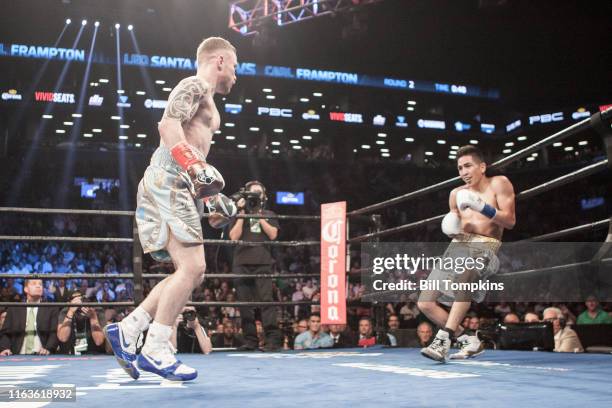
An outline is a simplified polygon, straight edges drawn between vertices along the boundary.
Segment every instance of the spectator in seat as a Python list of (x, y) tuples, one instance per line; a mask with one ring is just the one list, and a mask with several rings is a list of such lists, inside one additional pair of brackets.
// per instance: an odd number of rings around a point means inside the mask
[(306, 319), (302, 319), (298, 321), (295, 328), (295, 334), (296, 336), (307, 331), (308, 329), (308, 320)]
[(370, 347), (379, 344), (389, 345), (396, 346), (397, 342), (395, 336), (388, 334), (381, 338), (380, 343), (373, 330), (372, 321), (368, 318), (364, 317), (359, 320), (359, 332), (357, 345), (360, 347)]
[(607, 313), (600, 308), (598, 300), (595, 296), (592, 295), (587, 297), (585, 304), (586, 310), (579, 315), (577, 320), (577, 324), (612, 324), (612, 317)]
[(53, 295), (56, 302), (69, 302), (71, 298), (71, 292), (66, 286), (66, 279), (60, 279), (57, 284), (52, 286), (51, 291)]
[(7, 310), (5, 320), (0, 333), (0, 355), (5, 356), (13, 354), (29, 354), (48, 355), (56, 351), (58, 344), (58, 340), (56, 332), (58, 317), (58, 309), (54, 307), (37, 307), (36, 303), (40, 303), (43, 293), (43, 281), (38, 279), (27, 279), (24, 283), (24, 292), (27, 304), (32, 304), (32, 307), (12, 307)]
[(263, 324), (261, 320), (257, 320), (255, 321), (255, 325), (257, 340), (257, 348), (259, 349), (263, 349), (265, 345), (265, 334)]
[(294, 349), (296, 350), (309, 349), (333, 347), (333, 340), (330, 335), (321, 330), (321, 319), (319, 314), (313, 314), (309, 317), (308, 324), (308, 330), (298, 335), (294, 341)]
[(391, 314), (388, 318), (388, 327), (387, 338), (388, 336), (390, 346), (395, 347), (397, 346), (397, 337), (396, 333), (400, 328), (400, 322), (399, 317), (395, 314)]
[(474, 316), (474, 315), (469, 317), (467, 328), (468, 329), (475, 333), (475, 332), (479, 330), (480, 326), (480, 320), (478, 316)]
[(244, 340), (240, 334), (237, 334), (235, 329), (234, 324), (231, 320), (226, 320), (223, 324), (223, 333), (217, 333), (212, 336), (212, 343), (213, 347), (218, 348), (236, 348), (240, 347), (244, 344)]
[(98, 302), (110, 302), (115, 301), (116, 296), (115, 292), (111, 289), (110, 284), (107, 280), (103, 284), (102, 288), (100, 288), (96, 294), (96, 298)]
[[(302, 285), (298, 282), (296, 285), (295, 292), (293, 292), (291, 300), (295, 302), (305, 300), (305, 296), (302, 290)], [(300, 305), (295, 305), (294, 307), (293, 314), (295, 318), (299, 318), (300, 316), (300, 309), (302, 310), (306, 309), (304, 307), (300, 307)]]
[(347, 325), (333, 324), (329, 326), (329, 334), (333, 341), (333, 348), (344, 348), (355, 347), (356, 343), (352, 334), (347, 329)]
[(506, 324), (513, 324), (520, 323), (520, 321), (519, 316), (512, 312), (505, 314), (503, 321)]
[(418, 315), (419, 317), (420, 312), (416, 306), (414, 302), (409, 302), (400, 309), (399, 313), (402, 321), (400, 325), (404, 328), (414, 328), (418, 326), (417, 319)]
[(394, 331), (399, 329), (400, 328), (400, 324), (399, 317), (395, 314), (391, 314), (388, 319), (388, 326), (390, 331)]
[(78, 291), (83, 295), (85, 299), (89, 300), (93, 299), (100, 288), (102, 288), (102, 283), (98, 281), (93, 285), (95, 286), (90, 286), (88, 281), (84, 278), (81, 283), (81, 287)]
[(430, 344), (433, 339), (433, 329), (432, 325), (428, 322), (421, 322), (417, 327), (417, 333), (416, 331), (418, 342), (418, 347), (426, 347)]
[(543, 315), (543, 320), (552, 323), (555, 343), (555, 347), (553, 351), (558, 352), (583, 352), (584, 350), (578, 337), (575, 331), (570, 328), (565, 326), (565, 321), (563, 313), (559, 308), (553, 307), (549, 307), (544, 310)]
[(527, 323), (535, 323), (539, 322), (539, 318), (537, 314), (532, 312), (527, 312), (524, 317), (524, 322)]
[[(221, 307), (221, 312), (222, 316), (231, 318), (232, 319), (236, 319), (240, 317), (240, 312), (239, 308), (231, 306), (223, 306), (225, 307)], [(236, 301), (235, 296), (233, 292), (227, 292), (225, 300), (228, 302), (234, 302)]]
[(317, 289), (314, 285), (312, 280), (308, 280), (304, 286), (302, 287), (302, 291), (305, 299), (310, 300)]

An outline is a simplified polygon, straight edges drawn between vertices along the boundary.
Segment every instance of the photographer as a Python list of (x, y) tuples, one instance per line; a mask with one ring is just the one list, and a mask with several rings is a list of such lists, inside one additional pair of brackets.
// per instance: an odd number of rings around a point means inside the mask
[(212, 346), (211, 341), (206, 332), (200, 323), (197, 313), (194, 307), (186, 306), (181, 314), (178, 315), (174, 325), (170, 341), (177, 352), (182, 353), (200, 353), (209, 354), (212, 350)]
[(103, 312), (96, 310), (96, 308), (79, 306), (82, 302), (82, 296), (80, 292), (73, 292), (70, 301), (74, 306), (62, 309), (59, 315), (57, 330), (57, 336), (60, 342), (60, 353), (77, 355), (84, 354), (94, 354), (105, 353), (104, 344), (105, 340), (102, 328), (106, 323)]
[[(268, 247), (262, 245), (256, 246), (237, 245), (234, 250), (233, 267), (233, 272), (237, 274), (269, 274), (274, 261)], [(278, 235), (279, 225), (276, 219), (250, 218), (238, 218), (233, 221), (229, 234), (230, 240), (241, 240), (254, 242), (274, 241)], [(267, 199), (265, 186), (260, 181), (250, 181), (245, 185), (245, 190), (231, 197), (237, 201), (239, 214), (270, 215), (275, 215), (272, 211), (264, 209)], [(235, 284), (239, 301), (273, 301), (273, 295), (272, 280), (268, 278), (262, 279), (238, 279)], [(276, 307), (262, 307), (261, 311), (265, 337), (265, 349), (271, 351), (280, 349), (282, 345), (282, 336), (277, 326)], [(245, 341), (244, 350), (255, 350), (258, 346), (254, 311), (252, 307), (240, 308), (242, 325)]]

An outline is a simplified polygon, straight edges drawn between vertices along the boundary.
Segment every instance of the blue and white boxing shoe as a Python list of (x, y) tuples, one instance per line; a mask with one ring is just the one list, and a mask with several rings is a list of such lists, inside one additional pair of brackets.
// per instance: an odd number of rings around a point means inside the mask
[(139, 370), (154, 373), (166, 379), (174, 381), (189, 381), (197, 378), (197, 370), (186, 365), (176, 358), (169, 343), (157, 344), (153, 343), (155, 347), (146, 344), (142, 351), (137, 357), (137, 365)]
[(136, 363), (138, 343), (138, 339), (128, 339), (121, 328), (120, 323), (112, 323), (105, 326), (103, 330), (106, 337), (119, 364), (130, 377), (134, 379), (138, 379), (140, 375)]

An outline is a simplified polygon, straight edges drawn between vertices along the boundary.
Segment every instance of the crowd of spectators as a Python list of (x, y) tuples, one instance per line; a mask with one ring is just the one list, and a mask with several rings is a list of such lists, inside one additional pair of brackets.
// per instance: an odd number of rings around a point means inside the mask
[[(112, 274), (131, 273), (131, 249), (123, 245), (106, 243), (101, 245), (49, 242), (21, 242), (5, 241), (0, 243), (0, 273), (16, 274), (45, 273), (107, 273), (112, 276), (103, 280), (79, 279), (49, 279), (41, 282), (41, 301), (72, 302), (76, 293), (80, 301), (95, 302), (134, 301), (134, 287), (131, 279), (113, 279)], [(278, 307), (279, 324), (283, 331), (285, 349), (299, 348), (358, 346), (365, 347), (376, 344), (395, 345), (399, 341), (392, 333), (399, 329), (414, 329), (413, 346), (420, 346), (430, 340), (435, 330), (412, 301), (387, 303), (385, 310), (386, 328), (374, 327), (375, 313), (371, 306), (365, 303), (348, 307), (348, 324), (344, 326), (333, 325), (328, 327), (320, 325), (319, 306), (300, 306)], [(471, 330), (478, 330), (482, 325), (497, 322), (511, 323), (540, 321), (552, 319), (544, 312), (552, 306), (560, 310), (567, 325), (612, 322), (610, 304), (599, 305), (595, 298), (589, 298), (585, 304), (569, 303), (522, 302), (516, 303), (476, 304), (462, 325)], [(197, 323), (211, 336), (213, 348), (240, 347), (243, 341), (241, 334), (240, 309), (233, 306), (219, 307), (197, 307)], [(274, 273), (315, 272), (319, 270), (319, 257), (316, 249), (288, 247), (275, 253)], [(274, 301), (320, 300), (319, 279), (277, 279), (274, 283)], [(125, 308), (85, 309), (76, 307), (65, 309), (57, 317), (60, 326), (67, 316), (72, 320), (77, 312), (89, 319), (89, 327), (101, 327), (108, 322), (121, 320), (131, 309)], [(193, 293), (192, 301), (236, 301), (236, 296), (232, 279), (209, 279)], [(27, 296), (23, 279), (1, 279), (0, 301), (24, 302)], [(359, 274), (349, 274), (350, 278), (347, 288), (348, 302), (359, 301), (366, 292), (366, 287), (359, 279)], [(52, 234), (76, 234), (80, 231), (69, 218), (56, 217), (53, 222)], [(192, 328), (192, 334), (179, 339), (177, 346), (180, 351), (203, 350), (202, 346), (195, 346), (197, 330)], [(208, 262), (210, 272), (231, 273), (228, 261), (214, 262)], [(144, 279), (144, 296), (154, 286), (157, 280)], [(59, 342), (59, 351), (71, 353), (76, 349), (68, 349)], [(106, 352), (105, 348), (98, 344), (89, 351)], [(258, 321), (258, 333), (263, 347), (263, 329)], [(158, 272), (156, 265), (147, 264), (147, 271)], [(357, 260), (350, 269), (354, 272), (360, 270)], [(67, 340), (71, 333), (57, 336)], [(0, 319), (7, 315), (4, 309)]]
[[(435, 328), (412, 302), (386, 303), (384, 310), (385, 324), (375, 328), (371, 307), (348, 307), (349, 317), (347, 325), (322, 325), (317, 306), (299, 308), (279, 307), (279, 323), (283, 329), (284, 341), (283, 350), (296, 350), (322, 348), (369, 347), (376, 345), (424, 347), (433, 339)], [(84, 284), (73, 289), (64, 289), (66, 294), (62, 301), (70, 301), (74, 306), (60, 310), (53, 308), (41, 308), (46, 323), (37, 326), (37, 346), (24, 344), (27, 330), (16, 328), (16, 309), (3, 309), (0, 315), (0, 351), (5, 355), (32, 352), (38, 353), (57, 352), (72, 354), (109, 352), (105, 346), (101, 329), (107, 322), (120, 321), (130, 309), (79, 307), (83, 301), (96, 301), (95, 296), (81, 294), (89, 288)], [(497, 323), (509, 324), (543, 322), (552, 322), (555, 336), (555, 351), (580, 352), (585, 351), (572, 327), (584, 324), (612, 324), (612, 311), (609, 304), (600, 305), (595, 297), (590, 296), (584, 304), (504, 303), (475, 305), (462, 322), (463, 328), (474, 332)], [(245, 343), (241, 333), (239, 309), (229, 307), (186, 308), (194, 313), (191, 319), (183, 312), (177, 319), (172, 341), (180, 352), (210, 352), (211, 348), (239, 348)], [(233, 300), (233, 289), (229, 281), (215, 279), (193, 295), (203, 295), (205, 300)], [(317, 282), (310, 280), (286, 286), (285, 293), (293, 291), (292, 298), (312, 299), (319, 291)], [(23, 299), (29, 303), (43, 300), (43, 285), (41, 280), (31, 279), (22, 284)], [(349, 299), (359, 300), (360, 284), (350, 285)], [(264, 346), (263, 328), (259, 319), (256, 323), (261, 348)], [(19, 294), (12, 288), (13, 296), (1, 300), (16, 301)]]
[[(132, 247), (119, 243), (90, 243), (51, 241), (0, 241), (0, 272), (9, 274), (54, 273), (66, 274), (105, 273), (111, 276), (102, 280), (72, 278), (42, 281), (41, 301), (62, 302), (74, 301), (95, 302), (134, 301), (134, 287), (131, 279), (112, 278), (113, 274), (132, 273)], [(300, 183), (293, 188), (305, 191), (305, 205), (298, 212), (317, 213), (320, 203), (346, 199), (352, 209), (417, 189), (454, 176), (453, 171), (417, 169), (408, 164), (385, 164), (355, 163), (348, 168), (327, 163), (320, 166), (321, 174), (304, 173), (297, 162), (289, 172), (300, 173)], [(414, 302), (404, 301), (386, 305), (384, 319), (389, 321), (389, 327), (377, 327), (378, 318), (368, 303), (348, 307), (348, 325), (314, 328), (318, 306), (278, 307), (279, 323), (283, 330), (285, 348), (302, 347), (307, 349), (307, 344), (328, 344), (327, 334), (334, 344), (368, 346), (372, 342), (394, 345), (399, 339), (386, 335), (397, 329), (415, 329), (415, 345), (424, 344), (435, 330), (419, 311)], [(610, 217), (609, 183), (596, 177), (592, 183), (572, 183), (541, 195), (543, 206), (517, 206), (517, 227), (503, 238), (511, 241)], [(98, 216), (34, 215), (2, 215), (0, 219), (0, 235), (129, 236), (132, 220)], [(476, 331), (484, 322), (542, 321), (546, 308), (555, 307), (561, 311), (568, 326), (590, 322), (608, 323), (611, 309), (608, 303), (592, 308), (588, 300), (586, 304), (559, 302), (476, 304), (464, 326)], [(240, 347), (240, 310), (234, 306), (197, 308), (198, 324), (208, 332), (215, 347)], [(447, 193), (434, 193), (431, 200), (418, 200), (382, 211), (381, 228), (394, 226), (447, 212)], [(318, 273), (320, 269), (318, 247), (286, 247), (275, 248), (273, 273)], [(320, 292), (318, 279), (277, 279), (274, 283), (274, 301), (320, 300)], [(192, 301), (235, 301), (236, 295), (232, 279), (208, 279), (193, 294)], [(107, 322), (120, 320), (130, 309), (110, 308), (99, 314), (78, 307), (57, 315), (58, 321), (76, 319), (76, 311), (88, 318), (90, 328)], [(508, 174), (518, 191), (558, 176), (568, 168), (550, 169), (535, 174), (517, 168)], [(284, 221), (279, 240), (317, 240), (320, 233), (318, 226)], [(26, 301), (24, 279), (0, 279), (0, 300), (13, 302)], [(71, 195), (68, 200), (79, 208), (119, 208), (119, 191), (112, 191), (93, 201)], [(27, 206), (54, 207), (52, 184), (44, 182), (46, 175), (42, 174), (40, 189), (32, 189)], [(436, 224), (393, 238), (399, 241), (446, 241)], [(207, 250), (207, 271), (213, 273), (231, 273), (231, 263), (225, 251)], [(347, 301), (359, 301), (367, 290), (356, 272), (351, 274), (347, 290)], [(270, 191), (284, 188), (281, 175), (270, 166), (261, 174)], [(601, 241), (605, 231), (591, 231), (577, 238), (587, 241)], [(154, 264), (145, 256), (144, 272), (172, 272)], [(351, 227), (351, 235), (369, 232), (371, 226), (355, 223)], [(329, 160), (334, 153), (321, 147), (312, 159)], [(581, 201), (600, 197), (605, 199), (593, 208), (583, 208)], [(145, 279), (144, 296), (148, 293), (157, 280)], [(350, 269), (359, 271), (358, 260)], [(284, 213), (285, 208), (275, 208), (277, 213)], [(351, 259), (359, 259), (356, 251)], [(257, 329), (263, 333), (260, 322)], [(247, 180), (233, 175), (234, 179)], [(501, 262), (513, 263), (502, 258)], [(5, 184), (5, 192), (11, 189)]]
[[(15, 274), (47, 273), (76, 274), (74, 279), (49, 279), (41, 282), (41, 301), (71, 302), (78, 293), (78, 301), (95, 302), (134, 301), (133, 280), (112, 278), (112, 274), (131, 273), (131, 248), (125, 245), (105, 243), (100, 245), (63, 242), (24, 242), (2, 241), (0, 245), (0, 273)], [(398, 329), (415, 329), (414, 345), (424, 344), (435, 330), (412, 301), (387, 303), (385, 310), (386, 328), (373, 327), (374, 312), (371, 306), (365, 303), (348, 307), (348, 326), (323, 326), (316, 314), (320, 310), (318, 306), (300, 306), (278, 307), (279, 325), (283, 329), (285, 349), (296, 348), (355, 346), (367, 346), (378, 344), (394, 345), (399, 342), (391, 333)], [(596, 299), (589, 297), (585, 303), (568, 303), (522, 302), (516, 303), (476, 304), (462, 325), (471, 330), (478, 330), (482, 325), (497, 322), (511, 323), (540, 321), (550, 319), (544, 312), (552, 306), (560, 310), (567, 325), (612, 322), (610, 304), (599, 305)], [(218, 307), (197, 307), (198, 324), (209, 333), (214, 347), (240, 347), (242, 343), (241, 334), (240, 309), (233, 306)], [(275, 253), (274, 273), (316, 272), (320, 269), (318, 250), (304, 247), (288, 247)], [(276, 279), (273, 286), (274, 301), (320, 300), (320, 289), (318, 279)], [(192, 301), (236, 301), (233, 280), (216, 278), (206, 280), (193, 294)], [(121, 320), (131, 309), (125, 308), (86, 309), (75, 307), (63, 310), (58, 316), (60, 325), (67, 317), (74, 318), (77, 309), (90, 320), (90, 327), (101, 326), (108, 322)], [(4, 302), (26, 301), (26, 293), (24, 279), (1, 279), (0, 286), (0, 300)], [(80, 235), (80, 229), (71, 217), (57, 216), (52, 219), (51, 235)], [(359, 301), (366, 292), (366, 286), (361, 281), (358, 273), (351, 273), (347, 289), (347, 302)], [(210, 272), (231, 273), (230, 262), (210, 259), (207, 263)], [(4, 227), (17, 223), (24, 233), (27, 228), (45, 227), (33, 218), (18, 222), (5, 218)], [(79, 279), (77, 274), (106, 272), (110, 277), (103, 280)], [(144, 279), (144, 296), (154, 286), (157, 280)], [(190, 347), (183, 342), (178, 344), (179, 350), (192, 350), (197, 336), (193, 335)], [(159, 272), (158, 266), (147, 263), (144, 271)], [(359, 272), (359, 261), (355, 261), (350, 271)], [(95, 224), (93, 219), (85, 228), (91, 230)], [(98, 344), (97, 352), (105, 352), (104, 347)], [(263, 329), (258, 321), (258, 333), (263, 335)], [(384, 330), (384, 335), (374, 333), (374, 329)], [(75, 351), (59, 347), (66, 352)], [(65, 334), (57, 337), (68, 339)], [(6, 310), (0, 317), (4, 319)]]

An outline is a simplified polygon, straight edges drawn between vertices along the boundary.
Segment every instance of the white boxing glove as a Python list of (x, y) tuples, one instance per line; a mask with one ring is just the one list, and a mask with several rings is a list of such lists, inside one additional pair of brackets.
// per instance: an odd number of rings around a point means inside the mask
[(469, 208), (475, 211), (479, 212), (489, 218), (494, 218), (496, 214), (496, 209), (488, 204), (484, 202), (484, 200), (473, 192), (466, 189), (462, 189), (457, 192), (456, 199), (457, 205), (460, 210), (464, 210)]
[(451, 238), (453, 238), (457, 235), (461, 233), (461, 222), (460, 218), (456, 213), (451, 211), (443, 219), (441, 225), (442, 230), (445, 234)]
[(204, 201), (209, 214), (208, 220), (210, 225), (214, 228), (222, 228), (229, 224), (235, 217), (238, 211), (236, 205), (233, 200), (221, 193), (219, 193), (211, 197), (206, 198)]

